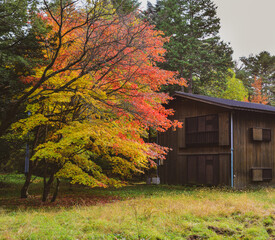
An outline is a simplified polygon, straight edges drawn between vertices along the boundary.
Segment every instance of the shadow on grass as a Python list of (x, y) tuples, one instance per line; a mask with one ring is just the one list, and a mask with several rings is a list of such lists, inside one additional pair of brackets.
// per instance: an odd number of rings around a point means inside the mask
[(76, 206), (89, 206), (101, 204), (113, 203), (119, 201), (127, 200), (142, 197), (153, 197), (164, 196), (170, 194), (175, 195), (185, 193), (191, 193), (194, 189), (175, 186), (167, 186), (169, 185), (159, 186), (149, 185), (137, 183), (119, 188), (94, 188), (92, 189), (88, 187), (77, 185), (72, 186), (67, 182), (61, 182), (60, 186), (59, 195), (54, 203), (48, 202), (45, 203), (41, 202), (41, 195), (43, 187), (42, 181), (38, 181), (30, 185), (29, 196), (27, 199), (20, 199), (20, 189), (23, 184), (17, 183), (7, 183), (0, 185), (0, 207), (6, 211), (23, 210), (28, 210), (42, 208), (45, 210), (49, 209), (70, 208)]
[(43, 186), (43, 179), (38, 177), (33, 179), (33, 181), (29, 189), (29, 197), (26, 199), (20, 199), (20, 191), (25, 179), (24, 174), (0, 174), (0, 206), (4, 211), (27, 210), (41, 208), (45, 209), (60, 208), (68, 208), (76, 206), (88, 206), (102, 204), (113, 203), (113, 202), (125, 200), (142, 197), (152, 197), (165, 196), (169, 194), (174, 195), (185, 193), (186, 194), (191, 194), (195, 189), (192, 187), (175, 186), (161, 185), (147, 185), (144, 183), (132, 183), (127, 186), (119, 188), (91, 188), (79, 185), (70, 185), (68, 181), (61, 181), (58, 197), (54, 203), (49, 202), (43, 203), (41, 202)]
[[(88, 206), (102, 204), (112, 203), (114, 202), (137, 198), (150, 198), (166, 196), (189, 195), (206, 195), (212, 192), (221, 192), (225, 193), (228, 192), (236, 194), (243, 192), (244, 191), (234, 191), (229, 188), (209, 188), (198, 186), (186, 186), (164, 185), (147, 185), (144, 183), (132, 183), (127, 186), (119, 188), (91, 188), (79, 185), (70, 185), (68, 181), (65, 180), (61, 181), (58, 197), (54, 203), (49, 202), (43, 203), (41, 201), (41, 196), (43, 188), (43, 179), (38, 177), (33, 179), (33, 181), (29, 189), (29, 197), (26, 199), (20, 199), (20, 190), (24, 182), (25, 178), (23, 174), (0, 174), (0, 207), (6, 211), (10, 211), (28, 209), (34, 209), (41, 208), (45, 209), (60, 208), (68, 208), (76, 206)], [(246, 191), (259, 191), (254, 189)]]

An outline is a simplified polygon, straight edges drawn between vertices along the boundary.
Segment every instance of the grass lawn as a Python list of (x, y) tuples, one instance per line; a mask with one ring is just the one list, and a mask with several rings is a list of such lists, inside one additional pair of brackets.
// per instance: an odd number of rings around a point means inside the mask
[(0, 175), (0, 239), (275, 239), (275, 189), (271, 188), (249, 191), (235, 191), (213, 188), (190, 188), (179, 186), (149, 186), (138, 184), (118, 189), (91, 189), (75, 186), (71, 189), (67, 183), (62, 183), (59, 197), (55, 203), (40, 204), (42, 180), (37, 178), (32, 185), (29, 192), (32, 196), (28, 199), (18, 199), (19, 191), (24, 179), (24, 175)]

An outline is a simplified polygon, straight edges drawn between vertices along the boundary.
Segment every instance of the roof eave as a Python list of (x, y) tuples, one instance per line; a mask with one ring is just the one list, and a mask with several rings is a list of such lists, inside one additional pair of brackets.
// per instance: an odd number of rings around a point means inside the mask
[(235, 109), (231, 106), (230, 106), (223, 104), (214, 102), (201, 99), (199, 99), (195, 97), (185, 95), (181, 95), (181, 94), (176, 93), (172, 96), (175, 97), (173, 96), (177, 96), (189, 99), (196, 101), (202, 102), (207, 104), (211, 104), (217, 106), (229, 109)]
[(217, 106), (228, 109), (233, 110), (245, 111), (254, 112), (260, 113), (271, 114), (275, 115), (275, 112), (270, 111), (266, 110), (261, 110), (248, 108), (240, 107), (229, 106), (225, 104), (213, 102), (214, 101), (205, 100), (196, 98), (196, 97), (189, 96), (180, 94), (181, 93), (176, 93), (172, 96), (177, 96), (189, 99), (196, 101)]

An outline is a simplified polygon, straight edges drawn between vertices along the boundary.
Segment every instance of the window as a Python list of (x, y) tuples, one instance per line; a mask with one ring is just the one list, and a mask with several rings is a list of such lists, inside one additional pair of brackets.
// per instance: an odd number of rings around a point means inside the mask
[(270, 168), (264, 168), (263, 171), (262, 176), (264, 181), (268, 181), (272, 180), (272, 169)]
[(271, 181), (272, 179), (272, 168), (253, 168), (251, 169), (252, 173), (252, 181), (258, 182), (261, 181)]
[(209, 115), (205, 116), (195, 117), (190, 118), (186, 118), (186, 145), (188, 146), (192, 146), (213, 145), (217, 145), (219, 142), (219, 124), (218, 115)]
[(271, 140), (271, 129), (254, 128), (252, 128), (251, 131), (252, 140), (255, 141), (259, 141), (270, 142)]
[(271, 129), (262, 129), (263, 141), (267, 141), (267, 142), (271, 141)]

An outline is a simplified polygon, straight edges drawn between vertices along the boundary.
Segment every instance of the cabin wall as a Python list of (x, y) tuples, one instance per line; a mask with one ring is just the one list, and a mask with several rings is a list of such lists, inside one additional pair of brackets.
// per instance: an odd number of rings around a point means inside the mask
[[(173, 118), (183, 122), (183, 128), (174, 131), (170, 129), (164, 133), (160, 133), (158, 139), (159, 144), (174, 149), (168, 153), (168, 154), (162, 165), (159, 168), (159, 172), (161, 183), (170, 184), (201, 184), (213, 182), (213, 185), (230, 185), (230, 124), (229, 111), (219, 107), (190, 100), (178, 98), (169, 104), (169, 107), (174, 109), (175, 111)], [(219, 114), (219, 144), (215, 146), (197, 146), (187, 147), (185, 141), (185, 126), (186, 124), (185, 119), (191, 117), (203, 116), (213, 114)]]
[[(234, 120), (234, 187), (239, 188), (247, 187), (251, 185), (275, 185), (275, 120), (275, 116), (270, 115), (266, 114), (261, 114), (253, 112), (244, 112), (238, 111), (233, 114)], [(251, 136), (250, 128), (264, 128), (271, 129), (271, 142), (257, 141), (252, 141)], [(272, 168), (272, 172), (273, 176), (271, 181), (252, 181), (252, 168)]]
[[(230, 134), (230, 118), (231, 110), (208, 104), (181, 98), (177, 98), (168, 105), (176, 111), (173, 118), (183, 122), (183, 128), (179, 128), (175, 131), (169, 129), (167, 132), (159, 134), (159, 144), (174, 149), (168, 153), (167, 158), (159, 168), (159, 172), (161, 183), (170, 184), (207, 184), (212, 179), (213, 185), (231, 185), (231, 157)], [(250, 186), (265, 185), (275, 185), (275, 116), (267, 114), (244, 111), (233, 111), (234, 127), (234, 169), (233, 173), (234, 177), (234, 187), (238, 189)], [(218, 113), (219, 119), (219, 144), (214, 146), (187, 146), (185, 137), (186, 135), (186, 118), (209, 115)], [(271, 142), (266, 142), (260, 141), (256, 142), (251, 139), (250, 129), (255, 128), (271, 129)], [(266, 181), (253, 181), (252, 176), (252, 168), (272, 168), (272, 180)]]

